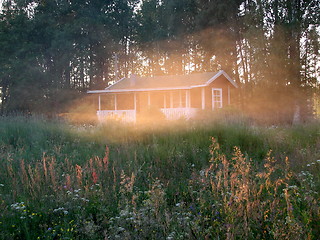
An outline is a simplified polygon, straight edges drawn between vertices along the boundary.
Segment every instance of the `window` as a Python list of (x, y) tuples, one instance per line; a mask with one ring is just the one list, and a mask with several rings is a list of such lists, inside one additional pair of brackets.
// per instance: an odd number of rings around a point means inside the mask
[(212, 88), (212, 109), (221, 108), (222, 108), (222, 89), (220, 88)]

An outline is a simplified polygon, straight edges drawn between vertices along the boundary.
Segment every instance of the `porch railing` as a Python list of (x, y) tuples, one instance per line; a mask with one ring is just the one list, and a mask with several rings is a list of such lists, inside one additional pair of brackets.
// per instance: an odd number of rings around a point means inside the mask
[(100, 122), (110, 119), (123, 121), (124, 122), (135, 122), (136, 120), (136, 111), (134, 110), (99, 110), (101, 111), (97, 111), (97, 115)]
[(162, 108), (161, 110), (164, 115), (165, 115), (168, 120), (176, 120), (182, 118), (190, 119), (191, 118), (195, 116), (198, 109), (196, 108)]
[[(97, 115), (100, 122), (104, 121), (108, 119), (114, 119), (119, 120), (125, 122), (135, 122), (136, 120), (136, 111), (134, 110), (100, 110), (102, 111), (97, 111)], [(166, 117), (166, 119), (171, 120), (177, 120), (181, 118), (184, 118), (189, 119), (195, 116), (198, 110), (197, 108), (162, 108), (161, 111)]]

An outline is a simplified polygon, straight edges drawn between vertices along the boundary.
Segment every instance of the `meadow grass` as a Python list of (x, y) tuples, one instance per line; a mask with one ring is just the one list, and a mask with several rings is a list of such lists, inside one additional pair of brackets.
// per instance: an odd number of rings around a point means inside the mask
[(112, 122), (102, 125), (72, 126), (60, 120), (49, 120), (38, 117), (2, 117), (0, 123), (0, 212), (0, 239), (7, 239), (276, 239), (315, 239), (320, 235), (319, 228), (320, 220), (319, 211), (320, 129), (319, 124), (313, 123), (297, 126), (265, 127), (254, 126), (244, 119), (229, 121), (216, 120), (201, 122), (179, 121), (168, 124), (128, 125)]

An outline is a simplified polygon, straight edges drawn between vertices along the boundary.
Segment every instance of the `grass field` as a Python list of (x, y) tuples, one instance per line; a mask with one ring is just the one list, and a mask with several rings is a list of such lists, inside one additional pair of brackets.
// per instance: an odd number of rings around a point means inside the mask
[(218, 120), (199, 122), (176, 121), (170, 124), (141, 126), (137, 125), (126, 126), (116, 123), (93, 126), (72, 126), (62, 121), (35, 117), (1, 117), (0, 125), (0, 239), (317, 239), (320, 235), (320, 206), (319, 202), (320, 178), (320, 124), (316, 122), (297, 126), (262, 127), (251, 124), (245, 119), (229, 121)]

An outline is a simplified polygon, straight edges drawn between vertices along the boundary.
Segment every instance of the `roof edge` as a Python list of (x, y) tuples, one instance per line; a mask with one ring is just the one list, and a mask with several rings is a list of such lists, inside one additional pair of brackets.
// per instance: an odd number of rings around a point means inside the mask
[(134, 92), (151, 91), (157, 91), (174, 90), (187, 90), (198, 87), (203, 87), (206, 85), (199, 85), (195, 86), (187, 87), (183, 87), (165, 88), (153, 88), (129, 89), (110, 90), (104, 89), (106, 90), (97, 90), (87, 91), (87, 93), (113, 93), (130, 92)]
[(105, 90), (108, 90), (109, 88), (122, 81), (127, 78), (125, 77), (121, 78), (121, 79), (117, 81), (113, 84), (105, 88)]
[(90, 94), (99, 93), (103, 93), (107, 91), (104, 90), (88, 90), (87, 93)]
[(232, 80), (230, 76), (223, 70), (219, 70), (217, 74), (216, 74), (211, 78), (207, 81), (206, 86), (207, 86), (217, 79), (219, 76), (224, 75), (231, 84), (236, 88), (238, 88), (238, 86), (236, 82)]
[(94, 90), (88, 91), (86, 92), (90, 94), (101, 93), (113, 93), (130, 92), (134, 92), (151, 91), (155, 91), (174, 90), (178, 90), (191, 89), (201, 87), (205, 87), (212, 83), (213, 82), (219, 77), (222, 75), (236, 88), (238, 88), (238, 86), (236, 82), (232, 80), (230, 76), (223, 70), (220, 70), (204, 84), (200, 85), (196, 85), (183, 87), (176, 87), (170, 88), (172, 87), (158, 88), (150, 88), (132, 89), (128, 89), (108, 90), (113, 86), (122, 81), (126, 79), (126, 77), (124, 77), (113, 84), (107, 87), (103, 90)]

